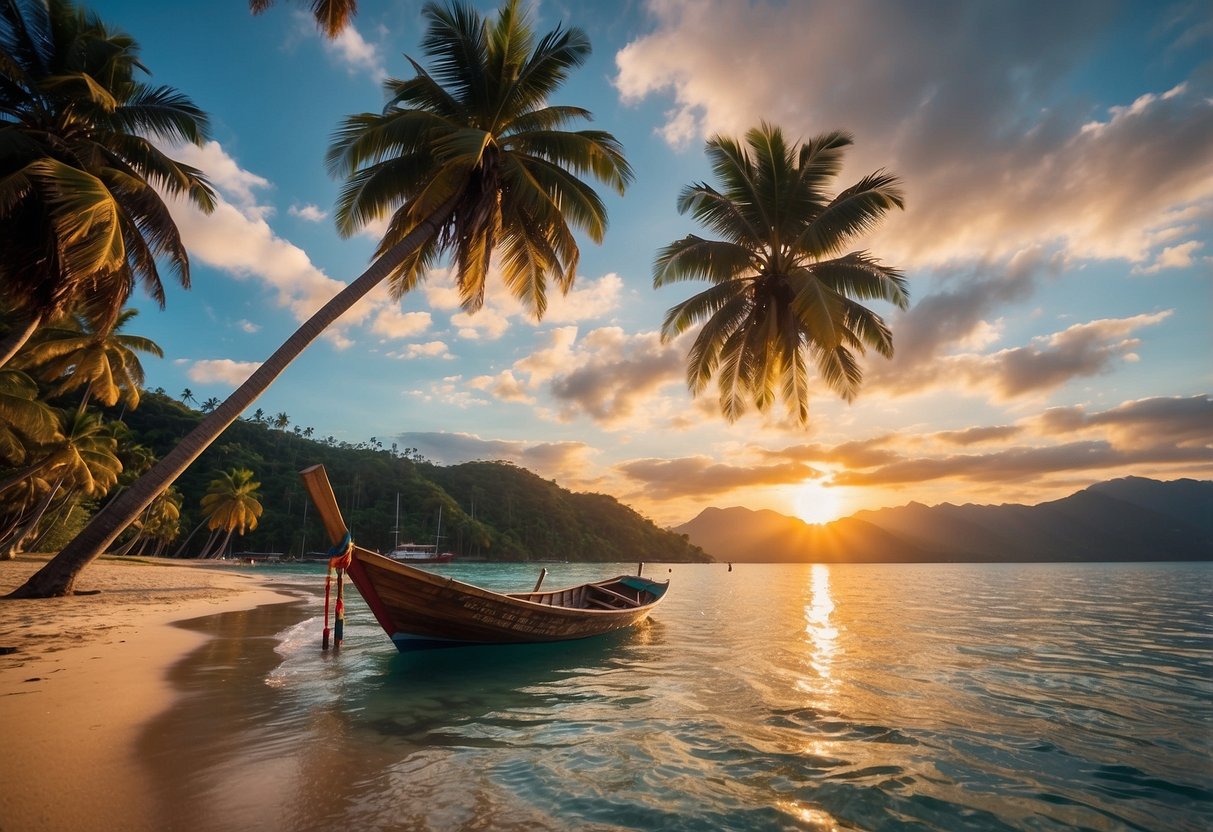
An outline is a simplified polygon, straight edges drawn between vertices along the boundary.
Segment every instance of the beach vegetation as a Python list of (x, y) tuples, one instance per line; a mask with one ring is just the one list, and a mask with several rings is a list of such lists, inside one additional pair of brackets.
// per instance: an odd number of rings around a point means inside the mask
[(243, 534), (256, 528), (263, 511), (259, 491), (261, 483), (253, 480), (254, 473), (246, 468), (237, 468), (224, 472), (211, 482), (206, 494), (201, 500), (202, 510), (212, 534), (198, 557), (209, 558), (221, 557), (226, 552), (233, 533)]
[(152, 139), (200, 144), (208, 137), (208, 118), (188, 97), (168, 86), (150, 86), (137, 78), (146, 68), (140, 63), (138, 44), (129, 36), (106, 25), (97, 16), (64, 0), (0, 3), (0, 181), (0, 293), (4, 298), (9, 326), (0, 343), (0, 366), (6, 365), (43, 322), (73, 312), (87, 299), (99, 331), (111, 329), (137, 281), (161, 307), (166, 299), (160, 269), (166, 265), (183, 287), (190, 285), (189, 257), (163, 196), (184, 198), (206, 213), (214, 209), (215, 195), (201, 172), (168, 156)]
[(743, 140), (717, 134), (707, 142), (705, 151), (718, 184), (700, 182), (685, 187), (676, 202), (680, 213), (688, 213), (721, 239), (687, 235), (660, 250), (652, 272), (655, 289), (680, 281), (706, 280), (711, 286), (668, 309), (661, 333), (666, 342), (698, 326), (687, 357), (687, 384), (695, 396), (715, 381), (722, 415), (734, 422), (751, 406), (765, 412), (777, 397), (783, 400), (793, 421), (804, 426), (809, 420), (810, 365), (825, 386), (849, 402), (858, 394), (864, 374), (859, 359), (869, 348), (887, 358), (893, 355), (892, 333), (881, 316), (862, 303), (879, 300), (906, 309), (909, 295), (903, 274), (861, 250), (846, 252), (853, 239), (873, 229), (889, 211), (904, 205), (897, 177), (883, 170), (869, 174), (847, 188), (830, 193), (853, 138), (841, 131), (820, 134), (802, 143), (788, 141), (781, 128), (765, 122), (747, 132)]
[(415, 287), (432, 267), (449, 258), (466, 311), (481, 307), (491, 258), (498, 251), (505, 286), (539, 319), (544, 313), (549, 278), (565, 293), (573, 286), (579, 255), (574, 229), (600, 243), (607, 226), (606, 207), (585, 176), (622, 193), (633, 176), (618, 141), (606, 131), (565, 129), (592, 117), (586, 109), (548, 104), (549, 99), (590, 55), (590, 40), (579, 28), (562, 26), (539, 37), (520, 1), (508, 0), (490, 20), (463, 3), (427, 4), (422, 13), (428, 25), (421, 44), (431, 68), (413, 61), (414, 77), (384, 81), (389, 103), (380, 111), (351, 116), (338, 128), (327, 159), (330, 172), (345, 180), (335, 212), (340, 233), (351, 236), (371, 221), (387, 218), (387, 230), (368, 269), (320, 309), (219, 406), (141, 478), (97, 513), (87, 527), (10, 597), (43, 597), (71, 594), (77, 574), (107, 548), (126, 527), (251, 405), (302, 351), (351, 306), (386, 279), (397, 297)]

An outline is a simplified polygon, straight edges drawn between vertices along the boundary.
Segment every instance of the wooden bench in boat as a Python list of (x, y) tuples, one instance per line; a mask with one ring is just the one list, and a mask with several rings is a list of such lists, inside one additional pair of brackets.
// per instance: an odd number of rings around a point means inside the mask
[(637, 600), (602, 586), (592, 586), (587, 588), (589, 592), (598, 593), (606, 597), (594, 597), (587, 593), (587, 604), (594, 606), (609, 609), (616, 609), (639, 606)]

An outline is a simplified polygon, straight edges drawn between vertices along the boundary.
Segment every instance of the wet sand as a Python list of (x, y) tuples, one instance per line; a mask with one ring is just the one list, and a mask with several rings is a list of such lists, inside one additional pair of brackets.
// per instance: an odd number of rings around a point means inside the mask
[[(0, 690), (0, 831), (13, 832), (164, 829), (155, 780), (139, 756), (148, 726), (180, 703), (180, 694), (170, 681), (171, 667), (212, 638), (203, 628), (173, 626), (174, 622), (296, 601), (298, 597), (277, 590), (260, 577), (222, 567), (136, 559), (102, 559), (84, 570), (76, 589), (101, 591), (97, 594), (45, 600), (0, 601), (0, 649)], [(27, 558), (0, 563), (0, 596), (18, 586), (43, 564), (43, 559)]]

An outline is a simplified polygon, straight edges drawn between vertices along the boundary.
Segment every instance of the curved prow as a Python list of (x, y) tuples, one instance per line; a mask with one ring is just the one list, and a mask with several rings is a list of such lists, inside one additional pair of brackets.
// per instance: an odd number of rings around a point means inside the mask
[(300, 475), (322, 521), (332, 544), (335, 545), (343, 539), (347, 529), (325, 469), (323, 465), (317, 464), (300, 471)]

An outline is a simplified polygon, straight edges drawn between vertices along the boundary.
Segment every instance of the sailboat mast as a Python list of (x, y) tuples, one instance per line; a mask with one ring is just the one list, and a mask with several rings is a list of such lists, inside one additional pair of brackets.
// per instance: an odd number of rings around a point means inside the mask
[(396, 516), (393, 530), (394, 534), (394, 548), (399, 548), (399, 523), (400, 501), (400, 495), (397, 491), (396, 498)]

